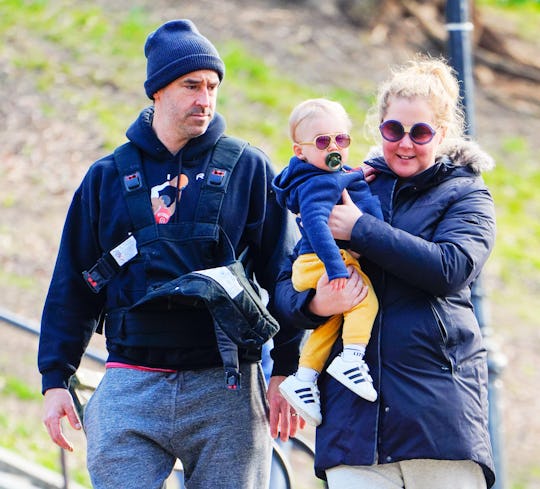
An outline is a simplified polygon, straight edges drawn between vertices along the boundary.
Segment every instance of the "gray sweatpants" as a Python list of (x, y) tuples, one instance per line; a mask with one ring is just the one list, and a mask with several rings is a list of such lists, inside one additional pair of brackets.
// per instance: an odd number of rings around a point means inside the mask
[(259, 489), (267, 486), (271, 461), (271, 440), (269, 432), (264, 378), (259, 364), (242, 365), (242, 389), (235, 391), (226, 390), (224, 370), (220, 368), (172, 373), (152, 372), (120, 368), (109, 368), (87, 406), (84, 419), (88, 445), (88, 468), (94, 489), (160, 489), (172, 470), (176, 459), (180, 459), (184, 468), (186, 489)]

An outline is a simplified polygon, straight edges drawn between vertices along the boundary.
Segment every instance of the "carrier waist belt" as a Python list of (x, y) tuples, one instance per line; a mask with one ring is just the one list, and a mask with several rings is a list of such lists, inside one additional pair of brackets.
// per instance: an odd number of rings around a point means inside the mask
[(203, 324), (208, 324), (209, 338), (212, 334), (214, 328), (212, 318), (206, 309), (198, 309), (186, 307), (160, 311), (156, 310), (128, 311), (124, 309), (107, 313), (105, 320), (106, 336), (114, 342), (124, 346), (158, 348), (199, 347), (202, 338), (198, 335), (189, 334), (188, 330), (196, 328), (200, 331)]

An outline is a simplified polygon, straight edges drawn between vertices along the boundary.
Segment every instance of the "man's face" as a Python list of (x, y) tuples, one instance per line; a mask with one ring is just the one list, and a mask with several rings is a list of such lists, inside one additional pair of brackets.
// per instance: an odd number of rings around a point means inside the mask
[(207, 130), (208, 126), (214, 115), (216, 106), (218, 89), (220, 81), (217, 73), (211, 70), (199, 70), (180, 77), (154, 94), (155, 113), (160, 118), (160, 139), (165, 131), (168, 138), (172, 138), (182, 146), (189, 140), (201, 135)]

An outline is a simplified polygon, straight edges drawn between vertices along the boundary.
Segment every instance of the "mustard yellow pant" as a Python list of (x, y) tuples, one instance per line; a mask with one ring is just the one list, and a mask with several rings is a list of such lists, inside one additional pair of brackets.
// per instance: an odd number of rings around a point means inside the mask
[[(340, 250), (341, 254), (346, 266), (351, 265), (358, 271), (368, 288), (368, 294), (365, 299), (352, 309), (342, 314), (333, 316), (325, 323), (315, 329), (308, 338), (303, 346), (299, 362), (299, 366), (313, 369), (321, 373), (332, 347), (337, 338), (343, 320), (343, 327), (342, 338), (344, 346), (348, 344), (367, 344), (369, 340), (373, 323), (378, 310), (378, 301), (370, 281), (366, 274), (361, 270), (357, 260), (346, 250)], [(299, 292), (316, 287), (318, 280), (325, 271), (324, 265), (315, 253), (299, 255), (293, 264), (292, 273), (292, 279), (293, 287)]]

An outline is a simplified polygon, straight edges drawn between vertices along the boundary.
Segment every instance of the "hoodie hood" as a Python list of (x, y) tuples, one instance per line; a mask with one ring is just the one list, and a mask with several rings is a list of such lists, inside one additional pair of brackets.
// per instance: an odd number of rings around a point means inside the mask
[[(450, 165), (460, 167), (468, 167), (473, 173), (478, 175), (483, 172), (492, 170), (495, 165), (493, 158), (484, 151), (480, 147), (476, 142), (464, 140), (449, 139), (441, 144), (435, 163), (444, 162)], [(379, 169), (380, 163), (384, 161), (382, 149), (380, 146), (373, 146), (368, 152), (364, 162)]]
[[(294, 155), (290, 160), (288, 166), (283, 169), (280, 173), (275, 176), (272, 183), (275, 192), (276, 198), (281, 207), (285, 208), (292, 205), (289, 196), (294, 193), (298, 186), (310, 178), (314, 169), (312, 165), (301, 160)], [(290, 210), (294, 213), (299, 212), (298, 203), (296, 203)]]
[[(154, 107), (150, 106), (141, 111), (137, 119), (131, 124), (126, 133), (127, 138), (141, 150), (152, 158), (158, 161), (163, 161), (168, 160), (173, 156), (157, 136), (152, 127), (152, 123), (154, 114)], [(189, 161), (197, 161), (201, 155), (207, 153), (214, 145), (219, 138), (224, 133), (226, 126), (224, 118), (216, 112), (205, 133), (197, 137), (190, 140), (181, 151), (184, 164), (189, 165)]]

